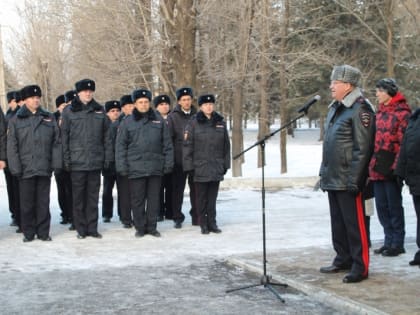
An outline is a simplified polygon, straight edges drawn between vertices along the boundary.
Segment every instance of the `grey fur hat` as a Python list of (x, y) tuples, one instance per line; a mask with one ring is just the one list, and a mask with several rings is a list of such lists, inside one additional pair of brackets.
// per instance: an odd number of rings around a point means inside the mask
[(331, 81), (340, 81), (352, 84), (352, 85), (357, 87), (361, 85), (361, 73), (359, 69), (351, 66), (349, 65), (340, 65), (334, 67), (332, 72), (331, 75)]

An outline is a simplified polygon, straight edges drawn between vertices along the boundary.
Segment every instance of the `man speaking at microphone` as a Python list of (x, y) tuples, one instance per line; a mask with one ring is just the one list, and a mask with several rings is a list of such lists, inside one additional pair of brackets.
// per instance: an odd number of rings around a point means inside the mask
[(359, 69), (347, 65), (335, 66), (331, 75), (330, 91), (334, 100), (329, 107), (326, 123), (323, 146), (323, 156), (320, 171), (320, 188), (328, 193), (331, 221), (333, 248), (337, 252), (331, 266), (319, 268), (321, 273), (336, 273), (342, 271), (350, 271), (343, 279), (343, 283), (353, 283), (362, 281), (368, 277), (369, 257), (368, 241), (365, 226), (362, 193), (368, 174), (368, 166), (373, 150), (375, 130), (374, 113), (373, 107), (363, 96), (359, 87), (361, 76)]

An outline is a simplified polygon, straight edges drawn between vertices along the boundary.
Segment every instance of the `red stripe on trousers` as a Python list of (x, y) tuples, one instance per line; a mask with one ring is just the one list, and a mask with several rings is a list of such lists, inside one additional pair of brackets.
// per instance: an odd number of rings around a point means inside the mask
[(363, 273), (365, 277), (368, 273), (369, 259), (369, 250), (366, 230), (365, 223), (365, 216), (363, 208), (362, 195), (360, 192), (356, 197), (356, 205), (357, 215), (359, 226), (359, 231), (361, 239), (362, 247), (362, 259), (364, 263), (365, 269)]

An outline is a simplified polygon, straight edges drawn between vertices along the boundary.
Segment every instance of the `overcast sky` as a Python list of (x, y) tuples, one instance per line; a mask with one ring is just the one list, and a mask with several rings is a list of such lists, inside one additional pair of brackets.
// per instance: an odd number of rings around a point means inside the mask
[(1, 0), (0, 21), (3, 43), (3, 49), (6, 61), (10, 58), (10, 54), (8, 48), (13, 37), (13, 33), (12, 30), (17, 30), (19, 25), (21, 22), (17, 13), (16, 8), (17, 6), (21, 6), (24, 4), (24, 0)]

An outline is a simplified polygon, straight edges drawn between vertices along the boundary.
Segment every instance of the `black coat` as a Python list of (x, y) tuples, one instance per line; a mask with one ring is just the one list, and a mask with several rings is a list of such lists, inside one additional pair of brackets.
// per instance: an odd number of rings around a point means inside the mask
[(326, 119), (323, 149), (323, 156), (320, 171), (320, 186), (322, 190), (345, 191), (360, 191), (364, 188), (368, 174), (368, 165), (373, 151), (375, 132), (375, 122), (374, 113), (372, 107), (362, 96), (359, 89), (356, 89), (345, 98), (342, 103), (337, 101), (331, 105)]
[(86, 105), (82, 104), (77, 96), (68, 107), (65, 108), (62, 114), (61, 134), (63, 145), (63, 155), (64, 165), (71, 168), (72, 171), (93, 171), (102, 169), (105, 161), (113, 161), (112, 148), (109, 135), (108, 136), (110, 121), (101, 105), (94, 100)]
[(51, 176), (53, 169), (60, 169), (62, 165), (61, 152), (61, 145), (59, 139), (59, 131), (54, 116), (50, 113), (40, 108), (33, 115), (24, 104), (19, 110), (14, 118), (10, 120), (8, 125), (7, 146), (7, 155), (10, 172), (14, 175), (22, 176), (22, 178), (30, 178), (36, 176)]
[(143, 114), (134, 109), (133, 114), (124, 119), (121, 123), (117, 133), (115, 159), (116, 157), (116, 168), (117, 172), (123, 175), (128, 175), (128, 178), (132, 179), (151, 176), (161, 176), (172, 171), (173, 163), (173, 148), (166, 122), (152, 109)]
[(223, 180), (223, 176), (230, 167), (230, 142), (227, 128), (222, 116), (215, 112), (213, 112), (209, 120), (200, 110), (195, 117), (190, 121), (186, 128), (185, 133), (183, 152), (183, 167), (184, 171), (194, 171), (194, 182), (206, 182), (219, 181)]
[(410, 118), (407, 128), (405, 132), (402, 144), (400, 149), (400, 153), (395, 174), (403, 178), (408, 186), (412, 195), (420, 195), (420, 117), (420, 109), (417, 109)]
[(115, 148), (117, 133), (119, 127), (121, 122), (124, 117), (125, 116), (120, 116), (116, 121), (112, 122), (113, 121), (110, 122), (109, 131), (108, 135), (110, 139), (109, 143), (111, 144), (112, 159), (112, 163), (110, 164), (109, 168), (103, 170), (102, 174), (104, 175), (102, 176), (115, 176), (116, 174), (115, 161)]
[(0, 108), (0, 161), (6, 161), (6, 121), (3, 113)]
[(169, 113), (167, 120), (170, 134), (174, 148), (174, 162), (177, 167), (182, 167), (183, 154), (182, 153), (185, 127), (191, 119), (196, 113), (196, 109), (192, 106), (190, 114), (187, 114), (183, 112), (179, 104)]

